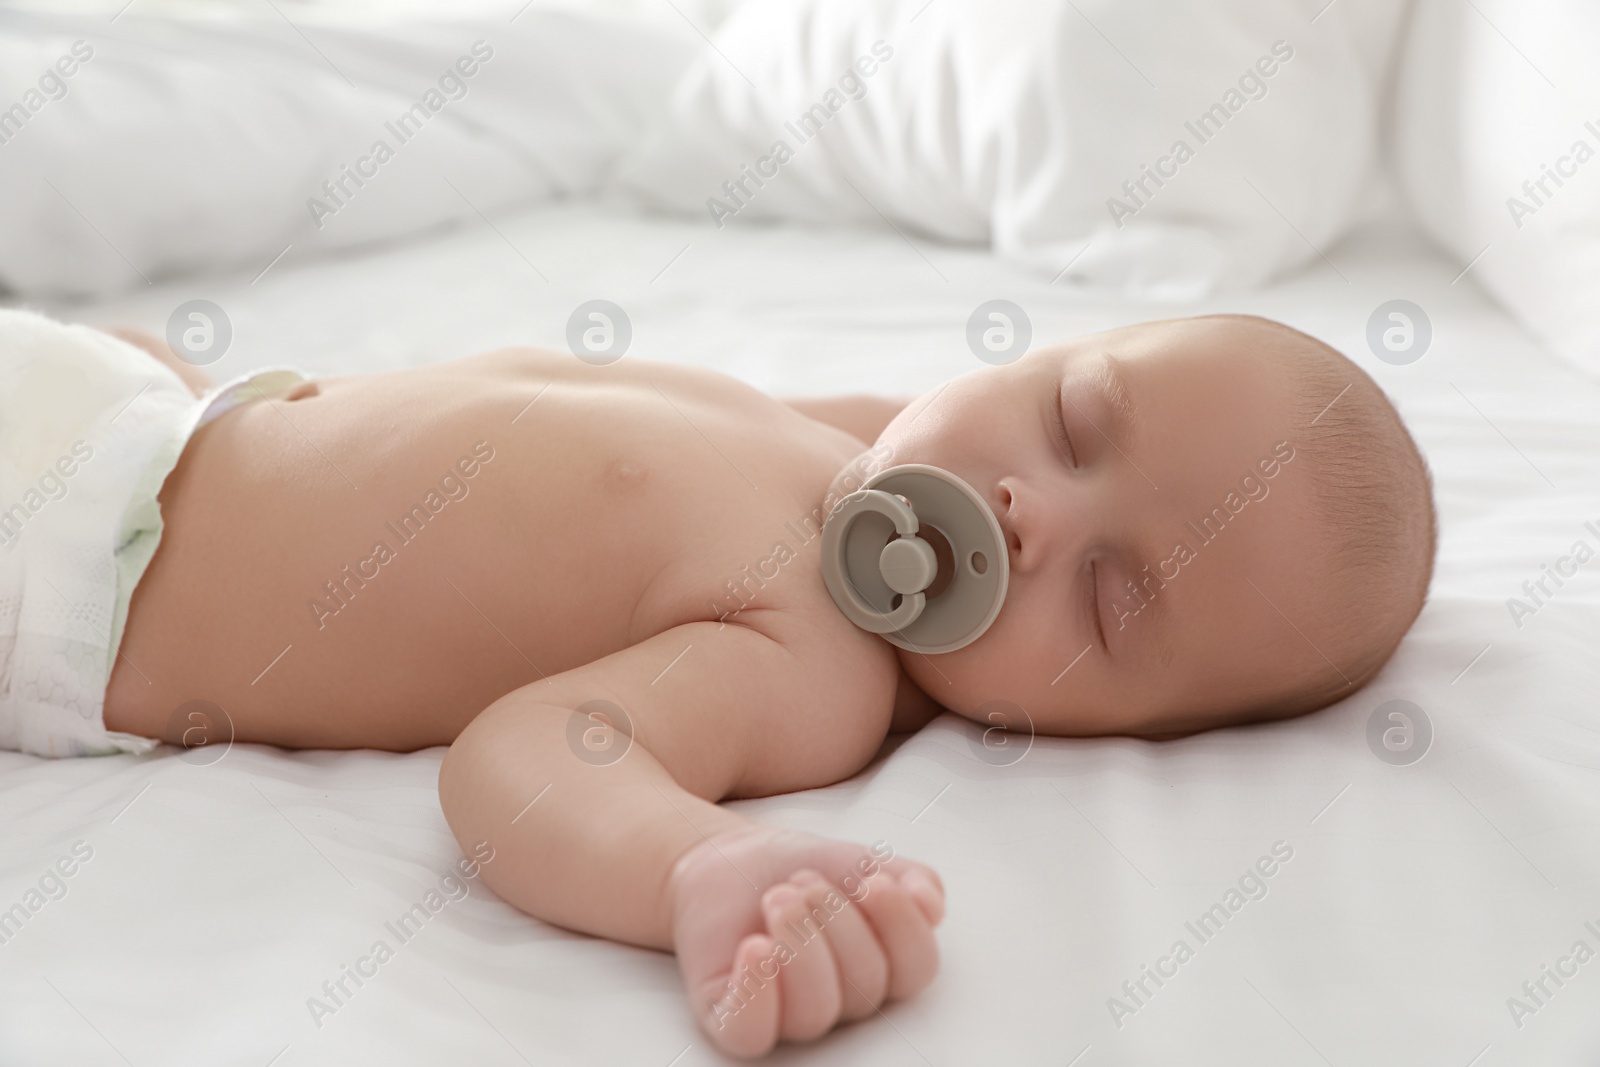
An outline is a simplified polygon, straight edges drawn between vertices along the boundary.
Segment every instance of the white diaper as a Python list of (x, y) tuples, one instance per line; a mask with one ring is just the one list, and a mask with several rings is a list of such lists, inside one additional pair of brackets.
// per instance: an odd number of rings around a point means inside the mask
[(149, 751), (157, 741), (104, 729), (104, 699), (134, 588), (154, 553), (163, 528), (156, 496), (195, 428), (245, 400), (304, 378), (292, 369), (272, 369), (229, 382), (198, 400), (172, 370), (132, 345), (84, 326), (68, 326), (28, 312), (0, 310), (0, 747), (53, 757)]

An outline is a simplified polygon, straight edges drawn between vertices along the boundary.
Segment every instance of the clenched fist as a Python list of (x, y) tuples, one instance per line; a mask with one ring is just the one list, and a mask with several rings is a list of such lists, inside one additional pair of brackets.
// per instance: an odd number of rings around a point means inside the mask
[(937, 874), (926, 866), (897, 857), (883, 842), (870, 848), (801, 833), (757, 827), (705, 840), (676, 863), (669, 880), (675, 951), (698, 1022), (720, 1049), (741, 1058), (765, 1055), (779, 1040), (802, 1041), (818, 1038), (838, 1024), (873, 1014), (884, 1001), (910, 997), (931, 982), (939, 957), (933, 930), (944, 914), (944, 892)]

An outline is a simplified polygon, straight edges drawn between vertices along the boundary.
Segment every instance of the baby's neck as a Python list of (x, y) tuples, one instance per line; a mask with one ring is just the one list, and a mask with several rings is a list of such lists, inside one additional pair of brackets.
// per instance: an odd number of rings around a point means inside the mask
[(946, 710), (920, 688), (901, 667), (896, 691), (894, 709), (890, 727), (890, 733), (914, 732)]

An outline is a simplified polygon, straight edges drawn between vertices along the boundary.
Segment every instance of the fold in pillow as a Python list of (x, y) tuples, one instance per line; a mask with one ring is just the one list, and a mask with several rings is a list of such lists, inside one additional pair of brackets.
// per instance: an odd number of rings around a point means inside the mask
[(1184, 298), (1253, 285), (1312, 261), (1347, 229), (1375, 157), (1375, 76), (1361, 49), (1386, 48), (1396, 20), (1336, 6), (1313, 22), (1309, 12), (1262, 0), (1224, 0), (1170, 7), (1157, 22), (1146, 9), (1100, 0), (1005, 0), (984, 4), (955, 0), (774, 0), (743, 6), (723, 25), (678, 90), (670, 123), (622, 160), (616, 184), (647, 204), (698, 215), (715, 229), (756, 219), (884, 224), (951, 241), (988, 243), (1008, 257), (1092, 286), (1159, 298)]
[(1587, 0), (1557, 0), (1535, 5), (1421, 0), (1407, 37), (1394, 126), (1394, 150), (1404, 191), (1430, 235), (1457, 256), (1463, 267), (1533, 333), (1584, 370), (1600, 373), (1600, 101), (1600, 71), (1593, 54), (1600, 41), (1600, 8)]
[(299, 12), (291, 26), (266, 7), (257, 18), (222, 12), (202, 20), (142, 15), (136, 7), (113, 22), (0, 10), (0, 285), (26, 297), (100, 295), (183, 274), (234, 270), (254, 276), (283, 254), (290, 262), (465, 222), (554, 196), (585, 194), (657, 117), (700, 42), (685, 26), (629, 25), (574, 12), (529, 9), (510, 24), (504, 16), (340, 23), (335, 14)]

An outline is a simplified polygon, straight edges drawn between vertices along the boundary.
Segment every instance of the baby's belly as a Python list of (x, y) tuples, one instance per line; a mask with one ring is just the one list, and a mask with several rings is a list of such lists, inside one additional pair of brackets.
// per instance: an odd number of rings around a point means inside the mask
[(174, 738), (168, 724), (189, 701), (206, 700), (225, 710), (241, 738), (297, 746), (414, 748), (449, 742), (478, 711), (515, 688), (620, 650), (670, 625), (715, 615), (711, 576), (761, 543), (747, 511), (751, 472), (767, 479), (766, 508), (795, 490), (797, 502), (827, 483), (832, 455), (795, 467), (780, 443), (723, 441), (730, 469), (722, 469), (707, 437), (730, 432), (688, 422), (694, 390), (668, 405), (656, 390), (543, 356), (498, 354), (436, 367), (368, 377), (324, 380), (314, 395), (253, 402), (197, 433), (162, 492), (163, 540), (134, 596), (105, 711), (109, 728)]

